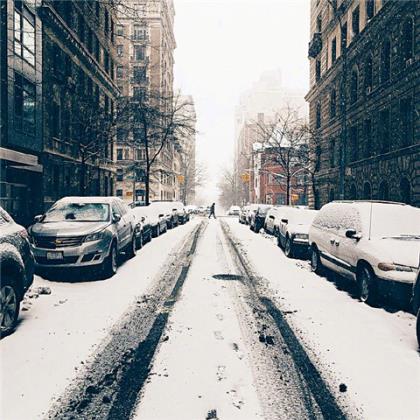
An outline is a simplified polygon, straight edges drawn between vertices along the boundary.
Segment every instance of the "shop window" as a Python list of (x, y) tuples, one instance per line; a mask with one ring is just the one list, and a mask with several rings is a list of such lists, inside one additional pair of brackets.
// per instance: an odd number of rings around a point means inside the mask
[(27, 61), (30, 65), (35, 66), (35, 17), (23, 4), (23, 2), (15, 2), (14, 17), (14, 50), (15, 54)]
[(410, 183), (407, 178), (402, 178), (400, 182), (400, 188), (401, 202), (405, 203), (406, 204), (411, 204), (411, 188)]

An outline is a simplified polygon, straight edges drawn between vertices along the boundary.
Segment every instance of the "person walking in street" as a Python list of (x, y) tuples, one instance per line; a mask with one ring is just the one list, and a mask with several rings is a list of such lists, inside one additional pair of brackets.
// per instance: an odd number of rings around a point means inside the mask
[(216, 220), (215, 209), (215, 203), (213, 203), (210, 208), (209, 220), (211, 217), (212, 215)]

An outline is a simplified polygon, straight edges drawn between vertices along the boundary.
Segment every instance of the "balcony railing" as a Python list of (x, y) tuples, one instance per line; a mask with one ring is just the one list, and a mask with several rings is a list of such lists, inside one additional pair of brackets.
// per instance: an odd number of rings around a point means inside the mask
[(319, 32), (315, 32), (317, 33), (314, 33), (311, 41), (309, 42), (308, 55), (311, 58), (315, 58), (321, 52), (322, 48), (322, 42), (321, 33)]

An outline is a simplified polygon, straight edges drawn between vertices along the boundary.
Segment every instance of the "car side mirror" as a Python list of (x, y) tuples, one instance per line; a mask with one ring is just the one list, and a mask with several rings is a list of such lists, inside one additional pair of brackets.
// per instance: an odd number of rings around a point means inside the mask
[(356, 230), (352, 229), (348, 229), (347, 231), (346, 229), (345, 235), (347, 238), (359, 240), (361, 237), (361, 236), (357, 234)]
[(288, 223), (288, 219), (281, 219), (281, 222), (287, 224)]
[(112, 217), (113, 223), (118, 223), (121, 219), (121, 215), (118, 213), (113, 213), (113, 219)]
[(270, 215), (269, 218), (274, 220), (276, 218), (272, 215)]
[(36, 215), (34, 218), (34, 222), (37, 223), (43, 222), (42, 221), (44, 217), (44, 215)]
[(164, 217), (164, 214), (159, 214), (158, 218), (159, 217), (160, 218)]
[(145, 217), (143, 215), (141, 218), (141, 222), (144, 222), (145, 221)]

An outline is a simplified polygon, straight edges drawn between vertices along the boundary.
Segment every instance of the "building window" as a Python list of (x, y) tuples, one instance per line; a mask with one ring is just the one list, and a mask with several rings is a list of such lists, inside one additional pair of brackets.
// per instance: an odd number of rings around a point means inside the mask
[(129, 149), (127, 148), (125, 148), (123, 149), (124, 153), (124, 160), (129, 160)]
[(146, 71), (145, 67), (139, 66), (134, 66), (133, 69), (133, 78), (134, 83), (140, 83), (146, 80)]
[(146, 29), (140, 25), (134, 25), (133, 30), (133, 40), (137, 41), (142, 40), (144, 40), (146, 37)]
[(349, 199), (352, 200), (356, 200), (357, 198), (357, 189), (355, 183), (351, 184), (349, 191)]
[(15, 2), (16, 5), (14, 11), (14, 50), (15, 54), (22, 58), (34, 67), (35, 64), (35, 18), (33, 14), (29, 12), (23, 4), (23, 2)]
[(319, 172), (321, 168), (321, 161), (322, 149), (320, 145), (317, 145), (315, 149), (315, 172)]
[(14, 111), (16, 119), (16, 123), (17, 127), (27, 132), (33, 133), (35, 126), (35, 114), (36, 92), (35, 84), (30, 82), (19, 74), (15, 72), (14, 97)]
[(352, 14), (352, 28), (353, 36), (355, 36), (359, 34), (360, 30), (360, 10), (358, 5), (353, 11)]
[(336, 90), (334, 89), (332, 89), (330, 93), (330, 117), (331, 119), (335, 118), (336, 114)]
[(389, 152), (390, 148), (390, 117), (389, 110), (387, 109), (380, 112), (380, 149), (381, 153), (385, 153)]
[(341, 37), (341, 54), (347, 47), (347, 38), (348, 26), (346, 21), (341, 27), (340, 35)]
[(316, 108), (316, 127), (317, 129), (321, 127), (321, 122), (322, 124), (321, 117), (321, 104), (319, 103), (317, 103)]
[(336, 164), (335, 159), (335, 140), (332, 140), (330, 144), (329, 154), (330, 166), (332, 168), (334, 168)]
[(387, 182), (386, 181), (382, 181), (379, 187), (378, 195), (378, 199), (381, 200), (385, 200), (385, 201), (389, 200), (389, 187)]
[(410, 183), (407, 178), (402, 178), (400, 182), (400, 190), (401, 202), (405, 203), (406, 204), (411, 204), (411, 188)]
[(336, 38), (335, 36), (332, 40), (331, 45), (331, 59), (333, 65), (336, 60), (337, 48), (337, 46)]
[(142, 87), (133, 87), (133, 96), (136, 100), (141, 101), (143, 99), (145, 91), (144, 90)]
[(371, 186), (369, 182), (365, 182), (364, 184), (363, 191), (363, 199), (367, 200), (371, 200), (372, 198)]
[(412, 98), (406, 98), (401, 100), (400, 105), (400, 115), (401, 131), (400, 129), (401, 137), (401, 146), (404, 147), (412, 144), (413, 132), (413, 113)]
[(413, 58), (414, 42), (413, 44), (414, 39), (413, 18), (409, 18), (404, 22), (403, 26), (402, 35), (402, 50), (404, 62)]
[(145, 48), (142, 46), (138, 45), (134, 45), (134, 60), (137, 61), (143, 61), (145, 57)]
[(124, 52), (124, 48), (123, 45), (117, 45), (116, 49), (117, 53), (118, 56), (121, 57), (122, 57)]
[(317, 33), (321, 33), (322, 29), (322, 17), (323, 16), (319, 15), (316, 20), (316, 31)]
[(117, 67), (116, 75), (117, 79), (122, 79), (124, 77), (124, 73), (123, 66), (119, 65)]
[(350, 93), (350, 103), (354, 103), (357, 101), (358, 97), (359, 78), (358, 71), (357, 69), (354, 69), (351, 74)]
[(119, 36), (124, 36), (124, 26), (122, 25), (116, 25), (116, 35)]
[(116, 192), (116, 196), (118, 197), (122, 197), (123, 195), (123, 190), (121, 189), (117, 189)]
[(383, 83), (389, 80), (390, 79), (391, 61), (391, 45), (389, 39), (386, 39), (382, 45), (381, 52), (381, 82)]
[(318, 58), (318, 60), (316, 60), (315, 75), (316, 82), (318, 82), (320, 80), (321, 76), (321, 62)]
[(330, 202), (334, 201), (335, 197), (335, 193), (334, 188), (331, 188), (329, 192), (329, 200)]
[(117, 169), (117, 181), (119, 182), (123, 181), (123, 169)]
[(374, 16), (375, 2), (375, 1), (376, 0), (366, 0), (366, 17), (368, 23)]
[(359, 157), (359, 150), (358, 131), (357, 126), (352, 126), (349, 131), (350, 141), (350, 158), (352, 162), (357, 161)]
[(117, 160), (123, 160), (123, 149), (121, 148), (117, 148)]
[(372, 142), (373, 141), (372, 136), (372, 124), (370, 119), (368, 119), (364, 121), (364, 158), (368, 158), (372, 156), (373, 147)]
[(372, 90), (373, 84), (373, 68), (372, 57), (370, 54), (366, 59), (365, 64), (364, 85), (366, 94), (370, 94)]

